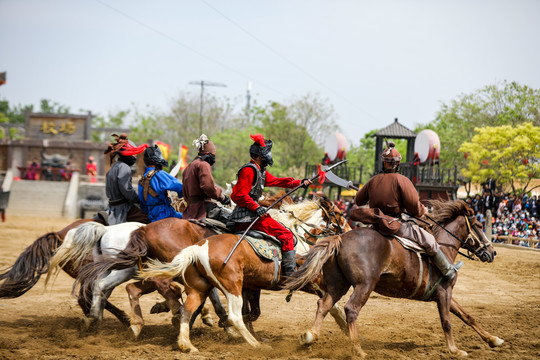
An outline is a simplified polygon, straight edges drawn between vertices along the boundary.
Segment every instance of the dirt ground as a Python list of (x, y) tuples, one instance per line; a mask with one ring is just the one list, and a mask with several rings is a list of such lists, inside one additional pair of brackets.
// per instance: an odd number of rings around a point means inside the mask
[[(138, 340), (134, 340), (117, 319), (107, 313), (100, 331), (96, 334), (81, 336), (80, 329), (82, 313), (70, 292), (73, 280), (63, 273), (45, 290), (43, 279), (31, 290), (17, 299), (0, 299), (0, 359), (241, 359), (351, 359), (351, 351), (348, 339), (330, 317), (325, 320), (321, 339), (310, 347), (299, 346), (298, 341), (300, 334), (311, 326), (316, 310), (316, 296), (296, 292), (289, 304), (285, 300), (285, 292), (263, 292), (261, 301), (262, 315), (255, 325), (256, 335), (272, 349), (255, 350), (241, 339), (231, 339), (218, 326), (208, 327), (197, 320), (192, 331), (192, 342), (201, 352), (196, 354), (183, 354), (175, 347), (177, 331), (171, 326), (169, 314), (149, 314), (149, 310), (159, 297), (156, 293), (142, 297), (141, 304), (147, 325)], [(491, 333), (506, 340), (501, 347), (490, 349), (475, 332), (456, 317), (452, 317), (454, 337), (459, 348), (468, 352), (470, 359), (540, 359), (540, 252), (497, 247), (498, 255), (494, 263), (488, 264), (462, 259), (465, 263), (454, 291), (454, 298)], [(360, 313), (358, 328), (363, 348), (371, 359), (450, 359), (435, 304), (383, 297), (374, 293)], [(22, 218), (8, 215), (7, 223), (0, 223), (0, 269), (10, 266), (24, 249), (43, 233), (59, 230), (71, 221), (63, 219)], [(127, 312), (130, 306), (123, 285), (113, 292), (110, 301)], [(348, 296), (339, 302), (344, 304)], [(215, 324), (218, 318), (213, 314)]]

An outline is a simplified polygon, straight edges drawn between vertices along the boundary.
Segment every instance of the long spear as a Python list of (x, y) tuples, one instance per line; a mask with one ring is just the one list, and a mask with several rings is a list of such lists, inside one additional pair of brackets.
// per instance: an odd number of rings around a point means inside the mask
[[(255, 223), (261, 216), (257, 216), (248, 227), (244, 232), (240, 238), (232, 249), (223, 263), (225, 266), (229, 260), (236, 249), (242, 240), (243, 240), (247, 233)], [(346, 162), (347, 158), (331, 166), (320, 172), (315, 176), (308, 180), (313, 181), (322, 175), (326, 174), (326, 172)], [(303, 186), (303, 182), (282, 196), (267, 208), (269, 210), (282, 200), (282, 199), (291, 194)]]

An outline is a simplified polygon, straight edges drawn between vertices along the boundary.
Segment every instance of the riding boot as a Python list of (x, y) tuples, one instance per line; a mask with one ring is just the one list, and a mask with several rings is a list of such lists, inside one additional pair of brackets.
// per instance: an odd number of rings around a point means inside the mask
[(281, 273), (282, 277), (287, 277), (291, 275), (296, 269), (296, 253), (295, 249), (290, 251), (283, 251), (282, 254), (282, 263), (281, 265), (282, 271)]
[(444, 277), (450, 280), (454, 278), (456, 274), (458, 269), (462, 267), (463, 263), (462, 260), (455, 264), (451, 264), (441, 250), (439, 249), (437, 253), (432, 257), (432, 259), (437, 268), (441, 271)]

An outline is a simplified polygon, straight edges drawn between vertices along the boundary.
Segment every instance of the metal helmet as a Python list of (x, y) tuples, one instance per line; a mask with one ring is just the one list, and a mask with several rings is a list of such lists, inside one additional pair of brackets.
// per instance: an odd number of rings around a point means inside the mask
[(264, 136), (260, 134), (250, 135), (254, 142), (250, 147), (250, 154), (253, 159), (260, 155), (263, 161), (264, 165), (273, 166), (273, 161), (271, 151), (273, 143), (270, 139), (264, 139)]
[(399, 165), (400, 162), (402, 158), (400, 154), (395, 147), (395, 143), (393, 142), (387, 142), (387, 148), (382, 152), (381, 157), (382, 161), (385, 162), (390, 163), (396, 166)]
[(154, 147), (149, 147), (145, 149), (143, 157), (145, 165), (149, 166), (153, 165), (161, 167), (168, 167), (168, 163), (164, 158), (161, 152), (161, 151), (157, 145), (152, 146)]

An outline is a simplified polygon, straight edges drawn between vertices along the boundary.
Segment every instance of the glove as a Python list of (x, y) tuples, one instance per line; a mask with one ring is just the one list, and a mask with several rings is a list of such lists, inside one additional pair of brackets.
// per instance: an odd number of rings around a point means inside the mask
[(263, 206), (261, 206), (255, 210), (255, 212), (257, 215), (257, 216), (261, 217), (263, 215), (267, 212), (267, 208)]
[[(309, 184), (313, 183), (309, 180), (311, 179), (305, 178), (301, 180), (302, 188), (304, 188), (304, 189), (308, 187), (309, 185)], [(310, 183), (307, 185), (305, 185), (306, 180), (308, 182)]]
[(230, 197), (229, 197), (225, 195), (223, 195), (222, 199), (220, 201), (221, 204), (225, 205), (229, 205), (231, 202), (231, 201)]

